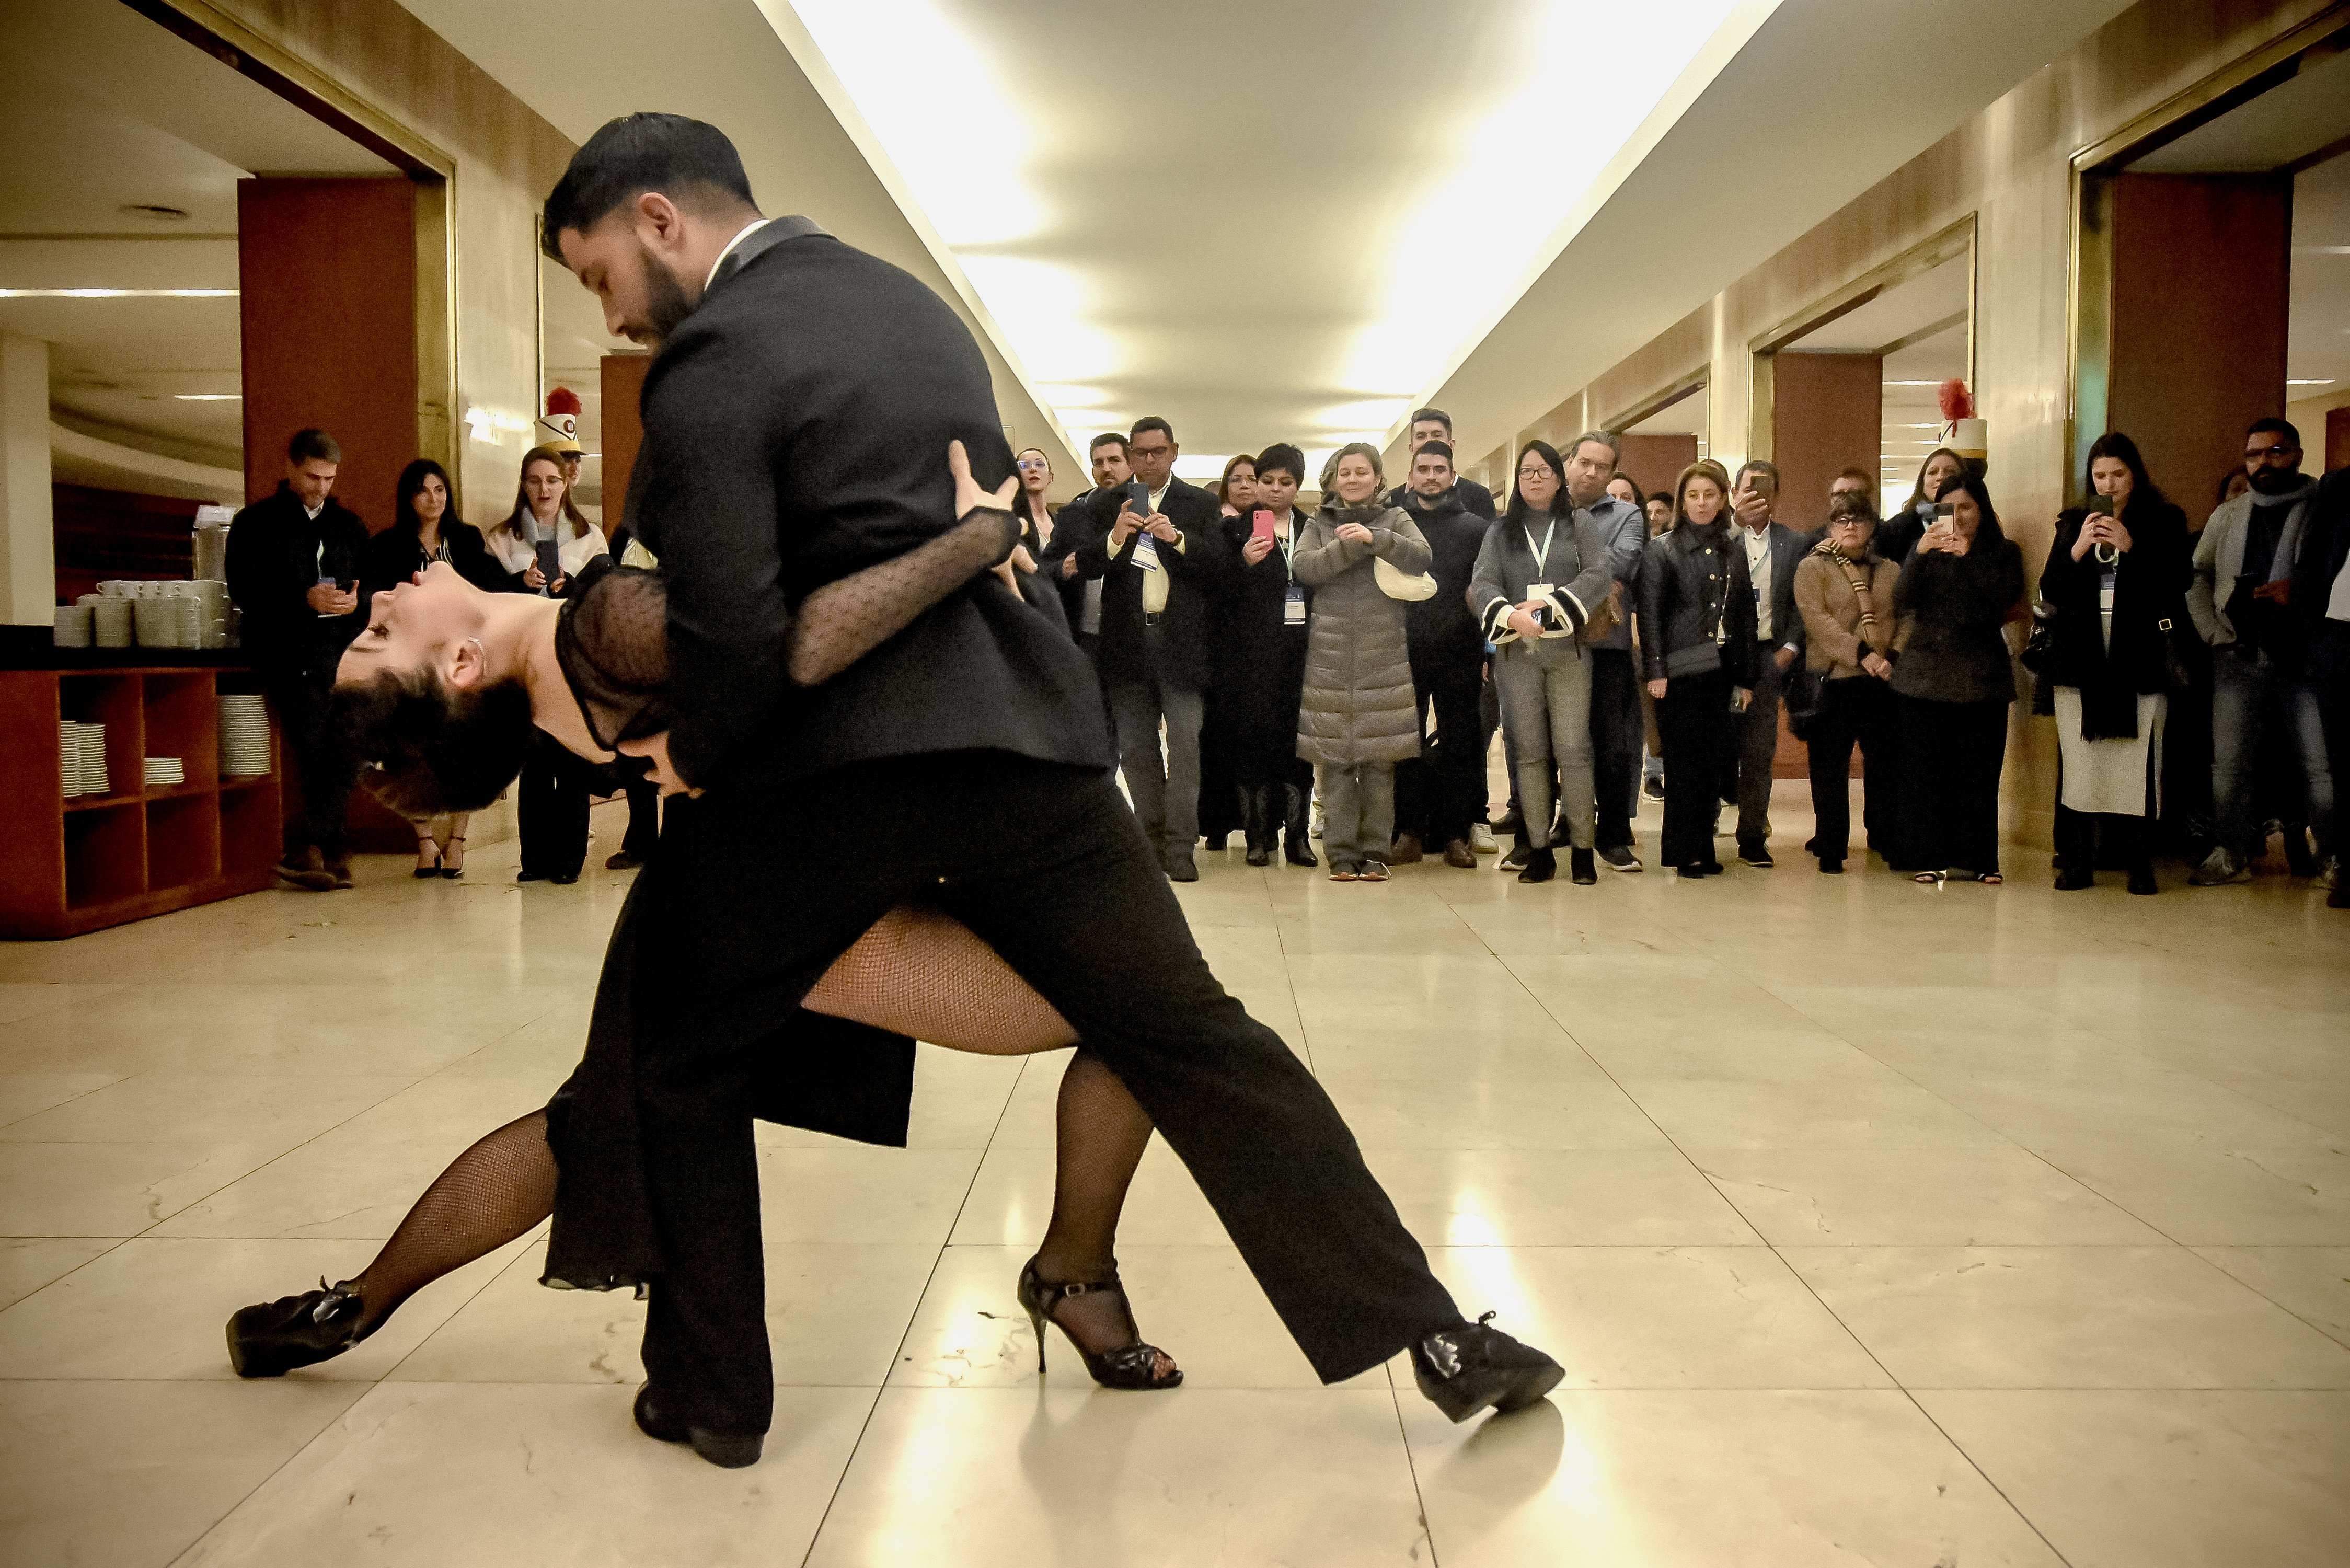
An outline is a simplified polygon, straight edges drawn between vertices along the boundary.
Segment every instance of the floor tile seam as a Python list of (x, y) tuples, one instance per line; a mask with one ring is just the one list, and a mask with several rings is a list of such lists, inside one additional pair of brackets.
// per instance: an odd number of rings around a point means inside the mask
[[(96, 1085), (52, 1105), (0, 1122), (0, 1134), (4, 1134), (7, 1128), (53, 1110), (61, 1109), (88, 1096), (117, 1085), (139, 1075), (125, 1074), (106, 1084)], [(2, 1141), (51, 1141), (47, 1140), (25, 1140), (6, 1139)]]
[(334, 1385), (306, 1380), (304, 1386), (337, 1386), (358, 1388), (352, 1398), (339, 1405), (319, 1426), (220, 1512), (195, 1531), (183, 1548), (167, 1562), (174, 1568), (190, 1558), (211, 1535), (285, 1471), (345, 1418), (359, 1401), (363, 1400), (375, 1385), (355, 1380), (335, 1380)]
[[(1297, 1022), (1300, 1047), (1309, 1074), (1320, 1083), (1321, 1077), (1313, 1055), (1312, 1032), (1305, 1021), (1304, 1011), (1298, 1002), (1295, 973), (1292, 962), (1293, 956), (1287, 946), (1285, 938), (1276, 919), (1273, 934), (1281, 959), (1284, 982), (1287, 992), (1291, 1014)], [(1268, 882), (1273, 874), (1269, 867), (1256, 869), (1261, 883)]]
[(1797, 1002), (1785, 1002), (1821, 1029), (1955, 1112), (2067, 1180), (2078, 1186), (2174, 1245), (2184, 1245), (2177, 1237), (2095, 1185), (2060, 1166), (2043, 1152), (1993, 1127), (1953, 1103), (1895, 1063), (1885, 1060), (1834, 1022), (1820, 1018), (1813, 1010)]
[(879, 1384), (873, 1388), (872, 1397), (810, 1535), (800, 1561), (802, 1568), (812, 1559), (865, 1440), (899, 1360), (903, 1358), (922, 1303), (936, 1282), (938, 1273), (986, 1163), (985, 1155), (1000, 1133), (1020, 1082), (1035, 1064), (1037, 1053), (1025, 1055), (1019, 1073), (1014, 1078), (980, 1158), (974, 1162), (963, 1194), (944, 1229), (920, 1290), (914, 1293), (906, 1319)]
[(1898, 1393), (2012, 1511), (2037, 1537), (2058, 1562), (2070, 1567), (2070, 1561), (2042, 1529), (1991, 1475), (1983, 1464), (1962, 1446), (1923, 1405), (1910, 1386), (1902, 1381), (1849, 1323), (1825, 1299), (1813, 1282), (1782, 1253), (1781, 1262), (1802, 1287), (1839, 1326)]
[(1435, 1534), (1409, 1435), (1408, 1424), (1400, 1402), (1400, 1390), (1396, 1381), (1391, 1360), (1382, 1366), (1397, 1424), (1398, 1434), (1414, 1496), (1416, 1516), (1429, 1550), (1430, 1568), (1440, 1568), (1441, 1554), (1435, 1542)]
[[(1513, 971), (1508, 971), (1511, 979), (1528, 998), (1534, 1001), (1575, 1045), (1576, 1049), (1638, 1112), (1680, 1158), (1692, 1172), (1706, 1183), (1763, 1247), (1772, 1245), (1753, 1222), (1691, 1158), (1687, 1147), (1656, 1119), (1652, 1112), (1625, 1088), (1620, 1077), (1584, 1046), (1568, 1023), (1544, 999), (1535, 995)], [(1782, 1267), (1790, 1267), (1782, 1258)]]
[(2287, 1314), (2326, 1339), (2350, 1350), (2350, 1330), (2337, 1331), (2314, 1320), (2293, 1306), (2249, 1281), (2243, 1279), (2222, 1267), (2215, 1261), (2203, 1255), (2201, 1250), (2189, 1245), (2185, 1250), (2196, 1257), (2198, 1261), (2232, 1283)]
[[(2228, 1082), (2194, 1069), (2182, 1067), (2148, 1057), (2165, 1071), (2177, 1074), (2219, 1090), (2237, 1099), (2249, 1108), (2286, 1116), (2310, 1127), (2317, 1142), (2329, 1144), (2341, 1142), (2344, 1135), (2337, 1130), (2316, 1124), (2294, 1112), (2262, 1101), (2231, 1087)], [(2138, 1048), (2110, 1033), (2105, 1024), (2082, 1025), (2083, 1032), (2136, 1052)]]

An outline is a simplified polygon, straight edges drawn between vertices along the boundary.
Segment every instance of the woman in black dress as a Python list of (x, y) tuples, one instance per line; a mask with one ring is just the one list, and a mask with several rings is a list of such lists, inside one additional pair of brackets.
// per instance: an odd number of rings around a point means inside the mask
[[(1295, 578), (1290, 563), (1305, 522), (1294, 509), (1306, 463), (1295, 445), (1276, 443), (1257, 455), (1251, 509), (1226, 520), (1233, 566), (1232, 586), (1215, 606), (1218, 706), (1224, 715), (1250, 866), (1266, 866), (1277, 846), (1293, 866), (1314, 867), (1319, 862), (1309, 843), (1307, 819), (1313, 786), (1312, 767), (1296, 755), (1296, 730), (1305, 682), (1310, 591)], [(1254, 519), (1262, 514), (1270, 519), (1261, 533)]]
[(2000, 884), (1998, 809), (2009, 709), (2016, 695), (2012, 662), (2002, 629), (2022, 592), (2022, 552), (2004, 535), (1982, 480), (1964, 473), (1943, 483), (1935, 510), (1895, 582), (1895, 608), (1908, 623), (1908, 637), (1891, 677), (1903, 766), (1899, 797), (1898, 864), (1921, 883), (1937, 883), (1951, 876)]
[(2173, 649), (2186, 626), (2185, 591), (2191, 571), (2185, 516), (2149, 480), (2137, 445), (2126, 434), (2107, 433), (2092, 445), (2086, 475), (2093, 504), (2063, 512), (2040, 582), (2040, 597), (2053, 608), (2052, 642), (2042, 677), (2052, 690), (2062, 760), (2054, 821), (2057, 889), (2076, 890), (2094, 886), (2100, 829), (2126, 865), (2130, 893), (2150, 896), (2158, 890), (2152, 866), (2152, 826), (2158, 815)]
[[(505, 574), (490, 557), (479, 529), (449, 514), (452, 488), (442, 465), (430, 459), (413, 461), (403, 469), (397, 484), (393, 524), (370, 539), (362, 559), (360, 595), (363, 604), (376, 592), (413, 581), (425, 567), (438, 561), (451, 565), (463, 579), (488, 592), (502, 588)], [(454, 812), (411, 823), (417, 836), (418, 861), (413, 873), (416, 877), (462, 877), (470, 812)]]
[[(338, 674), (338, 702), (364, 751), (380, 761), (372, 785), (391, 803), (412, 809), (491, 796), (517, 773), (537, 732), (596, 759), (667, 729), (666, 598), (656, 574), (601, 566), (585, 569), (568, 603), (478, 594), (445, 567), (427, 568), (422, 583), (381, 596)], [(766, 1118), (872, 1142), (904, 1142), (903, 1091), (910, 1085), (912, 1036), (981, 1054), (1022, 1054), (1077, 1044), (1069, 1025), (967, 929), (934, 910), (894, 909), (828, 970), (781, 1030), (793, 1045), (754, 1095)], [(228, 1324), (231, 1360), (242, 1376), (273, 1376), (334, 1356), (370, 1334), (417, 1289), (523, 1233), (553, 1212), (558, 1170), (629, 1166), (626, 1153), (588, 1144), (578, 1123), (606, 1121), (634, 1095), (632, 1061), (592, 1053), (548, 1106), (478, 1140), (432, 1185), (375, 1260), (355, 1280), (243, 1309)], [(1118, 1212), (1153, 1125), (1113, 1072), (1081, 1049), (1061, 1085), (1055, 1210), (1042, 1247), (1023, 1271), (1017, 1293), (1038, 1331), (1048, 1318), (1071, 1338), (1097, 1382), (1123, 1388), (1170, 1388), (1182, 1379), (1171, 1358), (1140, 1340), (1116, 1272), (1113, 1246)], [(1006, 554), (1013, 517), (972, 485), (955, 449), (962, 525), (921, 548), (821, 589), (805, 601), (789, 661), (795, 684), (819, 685)], [(586, 1278), (566, 1269), (559, 1222), (545, 1282), (600, 1288), (643, 1283), (636, 1278)], [(901, 1071), (859, 1072), (879, 1057)]]

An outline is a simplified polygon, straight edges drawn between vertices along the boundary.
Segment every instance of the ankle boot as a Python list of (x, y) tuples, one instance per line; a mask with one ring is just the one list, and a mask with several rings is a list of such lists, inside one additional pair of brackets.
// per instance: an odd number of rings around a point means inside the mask
[(2055, 874), (2054, 886), (2058, 890), (2080, 890), (2095, 885), (2095, 825), (2092, 817), (2059, 805), (2056, 808), (2054, 830)]
[(1279, 827), (1273, 804), (1274, 785), (1244, 785), (1240, 787), (1247, 865), (1262, 867), (1270, 864), (1279, 838)]
[(1306, 790), (1295, 785), (1282, 785), (1286, 807), (1283, 830), (1284, 856), (1289, 864), (1303, 867), (1314, 867), (1320, 864), (1309, 842), (1310, 795)]
[(1594, 852), (1591, 848), (1572, 848), (1570, 855), (1571, 881), (1577, 886), (1591, 886), (1596, 883)]

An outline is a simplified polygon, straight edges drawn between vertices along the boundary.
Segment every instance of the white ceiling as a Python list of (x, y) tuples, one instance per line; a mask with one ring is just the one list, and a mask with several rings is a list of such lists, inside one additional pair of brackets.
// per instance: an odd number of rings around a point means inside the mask
[[(7, 60), (8, 89), (0, 99), (0, 143), (8, 149), (8, 177), (0, 182), (0, 288), (237, 288), (235, 182), (250, 173), (390, 174), (390, 165), (116, 0), (14, 0), (0, 8), (0, 57)], [(233, 297), (0, 298), (0, 330), (50, 342), (52, 405), (76, 427), (178, 459), (242, 468), (239, 403), (182, 400), (186, 396), (239, 391), (238, 300)], [(164, 222), (124, 212), (134, 203), (178, 208), (187, 219)]]
[(2254, 172), (2271, 170), (2350, 138), (2350, 50), (2337, 48), (2305, 53), (2293, 77), (2223, 115), (2130, 162), (2133, 172)]

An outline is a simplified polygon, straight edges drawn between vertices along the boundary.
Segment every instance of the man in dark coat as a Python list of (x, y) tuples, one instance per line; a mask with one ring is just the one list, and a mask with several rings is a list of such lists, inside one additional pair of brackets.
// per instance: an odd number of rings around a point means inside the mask
[(1220, 504), (1212, 493), (1174, 477), (1171, 468), (1180, 452), (1167, 421), (1151, 415), (1135, 423), (1126, 447), (1133, 478), (1128, 487), (1098, 490), (1087, 500), (1082, 517), (1064, 519), (1076, 532), (1073, 548), (1081, 576), (1103, 580), (1099, 669), (1116, 728), (1118, 756), (1137, 817), (1156, 846), (1166, 875), (1176, 881), (1194, 881), (1201, 766), (1200, 739), (1209, 673), (1208, 605), (1226, 562)]
[(1469, 840), (1472, 822), (1482, 820), (1486, 805), (1486, 742), (1480, 714), (1486, 656), (1483, 632), (1468, 602), (1469, 586), (1489, 524), (1464, 505), (1456, 484), (1451, 448), (1441, 441), (1430, 441), (1414, 452), (1401, 504), (1430, 546), (1437, 591), (1431, 597), (1407, 605), (1408, 645), (1423, 737), (1433, 709), (1435, 736), (1423, 742), (1422, 757), (1398, 764), (1395, 860), (1404, 864), (1418, 859), (1423, 847), (1440, 850), (1448, 866), (1473, 869), (1477, 862)]
[[(991, 945), (1102, 1054), (1184, 1160), (1317, 1372), (1336, 1381), (1410, 1347), (1422, 1389), (1453, 1417), (1531, 1402), (1558, 1380), (1555, 1364), (1490, 1328), (1465, 1323), (1370, 1173), (1327, 1096), (1288, 1047), (1218, 986), (1114, 784), (1090, 671), (1071, 640), (986, 576), (947, 597), (826, 687), (795, 692), (784, 657), (797, 607), (810, 590), (937, 535), (954, 510), (945, 450), (962, 441), (983, 485), (1012, 472), (985, 358), (948, 305), (904, 272), (839, 243), (805, 218), (762, 219), (733, 148), (714, 127), (645, 113), (608, 124), (582, 148), (546, 205), (546, 244), (602, 302), (612, 331), (660, 345), (642, 388), (643, 434), (626, 519), (660, 559), (668, 597), (672, 729), (629, 750), (647, 755), (677, 800), (615, 929), (588, 1049), (630, 1049), (637, 1091), (618, 1117), (554, 1134), (560, 1170), (548, 1274), (571, 1282), (650, 1284), (639, 1425), (721, 1464), (753, 1463), (773, 1412), (751, 1108), (778, 1022), (876, 918), (911, 898), (935, 902)], [(875, 821), (881, 831), (854, 843), (775, 832), (808, 815)]]
[[(1457, 451), (1451, 418), (1444, 410), (1431, 407), (1416, 410), (1411, 416), (1406, 451), (1415, 454), (1431, 441), (1441, 443), (1450, 451)], [(1452, 497), (1466, 512), (1490, 524), (1497, 516), (1494, 495), (1484, 485), (1457, 473), (1451, 487)], [(1409, 507), (1408, 493), (1411, 487), (1408, 482), (1396, 487), (1388, 496), (1390, 504)]]
[(1814, 536), (1798, 533), (1774, 518), (1779, 494), (1779, 472), (1770, 462), (1755, 460), (1742, 465), (1734, 479), (1731, 545), (1742, 549), (1747, 563), (1756, 619), (1757, 648), (1752, 701), (1736, 720), (1732, 753), (1724, 763), (1721, 798), (1736, 804), (1736, 852), (1745, 865), (1766, 869), (1774, 864), (1767, 847), (1770, 801), (1780, 725), (1781, 697), (1787, 671), (1804, 655), (1804, 631), (1793, 597), (1795, 570), (1810, 548)]
[(273, 494), (239, 511), (232, 523), (226, 547), (226, 574), (230, 594), (241, 612), (241, 645), (257, 670), (299, 784), (301, 810), (286, 822), (278, 876), (296, 886), (321, 892), (352, 886), (346, 843), (348, 799), (359, 768), (328, 721), (328, 697), (341, 654), (366, 622), (357, 587), (369, 537), (364, 524), (331, 494), (341, 457), (338, 445), (323, 431), (309, 428), (294, 435), (286, 452), (286, 477)]

